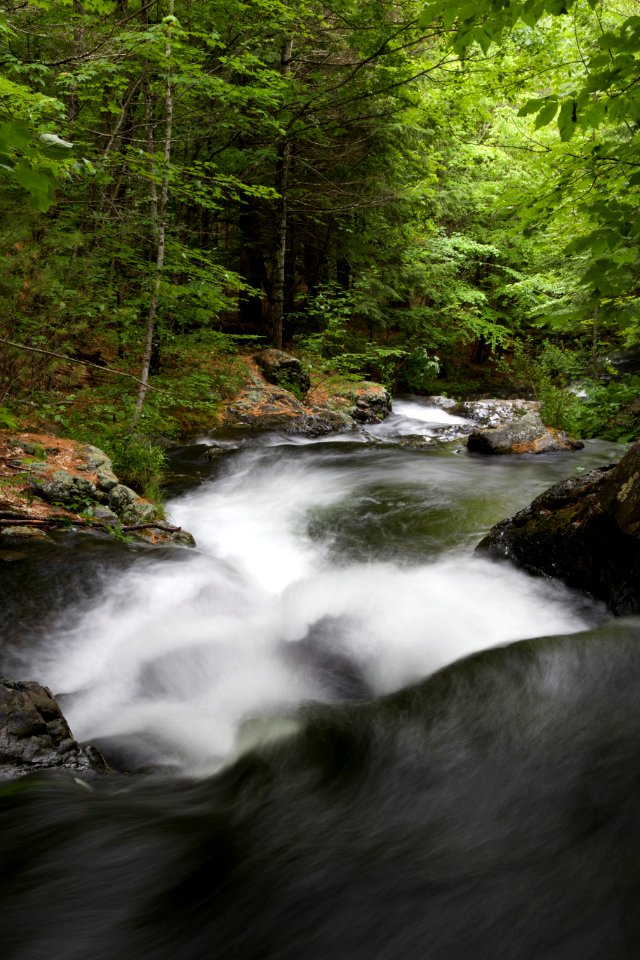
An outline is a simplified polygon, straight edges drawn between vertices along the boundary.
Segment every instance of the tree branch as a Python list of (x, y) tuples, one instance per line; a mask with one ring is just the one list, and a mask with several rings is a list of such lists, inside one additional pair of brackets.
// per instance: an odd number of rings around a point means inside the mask
[[(0, 342), (18, 349), (38, 353), (68, 362), (82, 365), (115, 375), (131, 379), (139, 383), (143, 382), (134, 375), (105, 366), (78, 359), (40, 348), (33, 347), (11, 341), (4, 338), (0, 337)], [(160, 393), (166, 393), (166, 391), (156, 387), (147, 386), (147, 388)]]

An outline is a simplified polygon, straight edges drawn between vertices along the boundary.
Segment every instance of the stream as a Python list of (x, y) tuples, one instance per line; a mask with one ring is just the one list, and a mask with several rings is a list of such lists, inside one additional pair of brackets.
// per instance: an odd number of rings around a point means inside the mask
[(621, 456), (616, 444), (592, 441), (581, 452), (515, 457), (471, 456), (461, 443), (437, 443), (460, 419), (418, 401), (399, 401), (388, 421), (355, 434), (313, 440), (272, 434), (211, 440), (171, 452), (170, 518), (194, 534), (198, 549), (160, 548), (69, 533), (2, 564), (0, 674), (43, 682), (56, 694), (77, 740), (95, 743), (118, 773), (95, 781), (55, 773), (12, 782), (1, 789), (0, 940), (3, 960), (197, 960), (417, 960), (627, 958), (640, 956), (640, 835), (635, 823), (640, 795), (639, 623), (632, 618), (612, 621), (603, 606), (566, 587), (472, 555), (475, 545), (494, 523), (518, 510), (555, 481)]

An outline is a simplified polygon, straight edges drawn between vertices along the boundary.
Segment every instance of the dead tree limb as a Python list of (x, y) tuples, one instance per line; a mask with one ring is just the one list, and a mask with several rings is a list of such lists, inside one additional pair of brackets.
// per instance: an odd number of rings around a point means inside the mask
[[(101, 365), (67, 356), (59, 353), (14, 342), (0, 337), (0, 342), (18, 349), (46, 355), (66, 362), (78, 364), (115, 375), (131, 379), (139, 383), (143, 383), (139, 378), (131, 374), (106, 366)], [(147, 389), (162, 393), (167, 393), (165, 391), (147, 384)]]

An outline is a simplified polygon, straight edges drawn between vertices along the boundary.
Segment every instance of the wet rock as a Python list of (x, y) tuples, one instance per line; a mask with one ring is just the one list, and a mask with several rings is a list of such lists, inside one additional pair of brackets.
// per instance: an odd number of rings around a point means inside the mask
[(309, 377), (301, 361), (296, 357), (281, 350), (270, 348), (262, 351), (253, 358), (269, 383), (281, 386), (286, 389), (293, 389), (303, 394), (307, 393), (310, 387)]
[(497, 558), (509, 559), (533, 574), (557, 577), (603, 601), (617, 614), (640, 613), (640, 444), (635, 444), (617, 466), (609, 465), (554, 485), (515, 516), (496, 525), (477, 547), (478, 551)]
[(496, 427), (513, 421), (529, 413), (539, 413), (540, 407), (539, 402), (520, 399), (514, 399), (510, 400), (491, 398), (467, 401), (455, 405), (455, 409), (451, 408), (451, 412), (477, 422), (483, 427)]
[(195, 539), (192, 534), (184, 530), (171, 531), (156, 527), (136, 531), (131, 534), (135, 539), (149, 543), (153, 545), (169, 545), (192, 548), (197, 546)]
[(621, 531), (636, 538), (640, 537), (640, 443), (636, 443), (621, 460), (616, 468), (607, 477), (602, 489), (601, 498), (602, 505), (614, 518)]
[(391, 412), (391, 396), (383, 385), (371, 382), (363, 381), (344, 391), (343, 395), (349, 403), (346, 410), (355, 422), (361, 424), (375, 424), (384, 420)]
[(501, 426), (474, 431), (468, 436), (467, 446), (469, 451), (486, 454), (508, 454), (541, 453), (556, 451), (581, 449), (584, 443), (571, 438), (565, 433), (546, 427), (536, 413), (528, 412), (518, 419)]
[(185, 530), (181, 530), (168, 535), (168, 541), (174, 544), (191, 548), (196, 547), (196, 541), (192, 534)]
[(13, 546), (22, 546), (27, 543), (42, 542), (52, 542), (52, 538), (43, 530), (37, 527), (32, 527), (25, 525), (18, 525), (14, 526), (6, 526), (0, 527), (0, 547)]
[(259, 431), (272, 431), (311, 436), (320, 436), (354, 427), (353, 421), (346, 413), (321, 407), (310, 407), (303, 405), (292, 393), (268, 384), (252, 383), (225, 409), (224, 428), (242, 428)]
[(48, 689), (35, 682), (21, 682), (0, 678), (0, 774), (4, 776), (14, 776), (45, 768), (61, 768), (81, 773), (103, 773), (108, 769), (104, 760), (95, 748), (78, 744), (72, 734), (58, 704)]
[(459, 406), (459, 402), (454, 399), (439, 395), (438, 395), (425, 398), (427, 402), (438, 408), (453, 412), (453, 410)]
[(208, 462), (217, 459), (221, 455), (226, 452), (226, 448), (215, 443), (211, 443), (201, 454), (201, 459)]

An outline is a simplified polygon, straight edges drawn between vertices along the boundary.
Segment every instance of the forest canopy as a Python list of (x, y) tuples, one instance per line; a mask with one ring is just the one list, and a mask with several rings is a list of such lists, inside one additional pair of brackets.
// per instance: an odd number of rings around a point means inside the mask
[[(420, 0), (338, 0), (332, 4), (309, 0), (38, 0), (2, 4), (0, 18), (0, 202), (2, 209), (0, 406), (16, 409), (26, 402), (67, 425), (91, 419), (170, 433), (185, 423), (185, 410), (213, 417), (218, 399), (234, 389), (238, 351), (268, 344), (290, 347), (318, 368), (369, 375), (405, 392), (481, 391), (503, 383), (537, 392), (546, 403), (548, 420), (574, 418), (580, 431), (634, 436), (638, 377), (616, 373), (616, 360), (640, 341), (638, 266), (640, 155), (638, 147), (640, 17), (632, 0), (525, 0)], [(129, 373), (131, 380), (94, 374), (91, 402), (74, 403), (87, 386), (62, 356)], [(590, 382), (590, 401), (579, 409), (567, 401), (566, 386)]]

